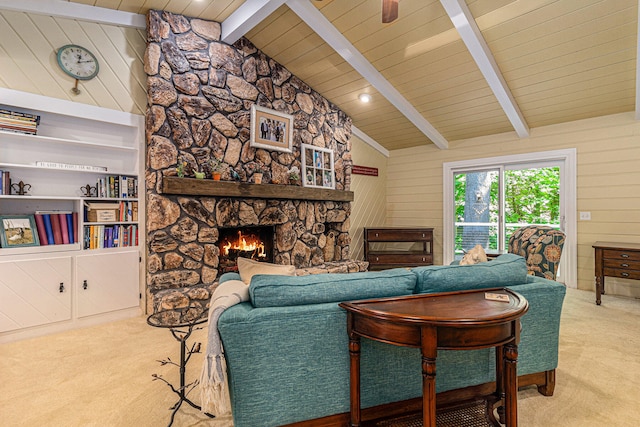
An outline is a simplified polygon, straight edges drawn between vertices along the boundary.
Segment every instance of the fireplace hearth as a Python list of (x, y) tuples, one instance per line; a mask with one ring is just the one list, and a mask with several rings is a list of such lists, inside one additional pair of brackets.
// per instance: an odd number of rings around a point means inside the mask
[(227, 272), (237, 272), (237, 257), (247, 258), (261, 262), (273, 262), (274, 232), (274, 226), (252, 226), (250, 227), (231, 227), (219, 228), (219, 232), (220, 236), (218, 242), (219, 254), (219, 270), (220, 274)]

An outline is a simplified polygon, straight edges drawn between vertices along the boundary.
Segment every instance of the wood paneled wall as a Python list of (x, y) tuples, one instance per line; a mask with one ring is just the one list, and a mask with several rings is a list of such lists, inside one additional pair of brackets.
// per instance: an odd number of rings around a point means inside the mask
[(351, 152), (354, 165), (373, 167), (378, 168), (378, 177), (351, 174), (351, 189), (354, 193), (354, 199), (352, 203), (350, 221), (350, 235), (351, 239), (350, 250), (350, 259), (364, 260), (363, 228), (384, 226), (386, 217), (386, 205), (387, 193), (386, 189), (387, 169), (387, 157), (352, 134), (352, 141)]
[[(532, 129), (531, 138), (519, 139), (513, 133), (509, 133), (452, 142), (448, 151), (430, 147), (420, 147), (392, 151), (389, 158), (387, 175), (387, 224), (394, 226), (418, 225), (434, 227), (435, 264), (442, 263), (443, 191), (442, 163), (454, 161), (568, 148), (577, 148), (577, 211), (591, 211), (591, 221), (578, 221), (577, 251), (578, 289), (594, 290), (594, 257), (591, 245), (597, 240), (628, 242), (640, 242), (640, 122), (635, 120), (632, 112), (613, 115)], [(640, 287), (637, 281), (607, 278), (607, 293), (640, 297)]]
[[(143, 70), (143, 57), (146, 44), (146, 34), (143, 30), (33, 14), (0, 10), (0, 86), (16, 90), (103, 107), (135, 114), (144, 114), (146, 107), (146, 76)], [(99, 58), (100, 72), (96, 79), (79, 83), (80, 95), (75, 95), (70, 91), (76, 81), (58, 68), (56, 56), (57, 49), (66, 44), (78, 44), (91, 50)]]

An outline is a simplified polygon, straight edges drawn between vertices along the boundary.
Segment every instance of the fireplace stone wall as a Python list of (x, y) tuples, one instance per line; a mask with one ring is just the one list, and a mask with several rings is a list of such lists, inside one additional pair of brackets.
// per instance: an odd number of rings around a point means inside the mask
[[(148, 109), (146, 118), (147, 276), (147, 298), (149, 310), (190, 304), (194, 300), (207, 301), (218, 276), (218, 227), (234, 226), (273, 225), (276, 231), (274, 261), (281, 264), (292, 264), (301, 269), (317, 268), (327, 263), (332, 265), (349, 259), (350, 202), (210, 197), (162, 194), (162, 177), (176, 175), (178, 163), (186, 163), (189, 169), (201, 169), (212, 157), (229, 166), (221, 179), (250, 182), (258, 165), (265, 165), (267, 182), (281, 184), (283, 193), (287, 191), (288, 171), (293, 165), (301, 169), (301, 144), (306, 143), (334, 150), (336, 190), (349, 190), (352, 164), (350, 151), (351, 118), (244, 38), (230, 46), (220, 41), (220, 24), (161, 11), (150, 11), (148, 15), (148, 39), (144, 69), (147, 75)], [(293, 154), (250, 148), (250, 113), (253, 103), (294, 115)]]

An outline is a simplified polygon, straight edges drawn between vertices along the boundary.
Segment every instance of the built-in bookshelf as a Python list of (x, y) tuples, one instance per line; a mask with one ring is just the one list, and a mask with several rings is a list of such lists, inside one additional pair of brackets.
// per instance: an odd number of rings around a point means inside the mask
[[(86, 318), (104, 314), (119, 317), (117, 313), (139, 313), (142, 252), (139, 248), (144, 244), (143, 226), (144, 198), (137, 197), (143, 150), (144, 121), (142, 117), (107, 109), (0, 88), (0, 110), (39, 118), (35, 127), (27, 132), (0, 130), (0, 168), (3, 184), (0, 200), (0, 294), (9, 299), (0, 306), (0, 342), (11, 340), (14, 335), (23, 332), (30, 334), (42, 327), (68, 328)], [(97, 210), (102, 216), (94, 216)]]

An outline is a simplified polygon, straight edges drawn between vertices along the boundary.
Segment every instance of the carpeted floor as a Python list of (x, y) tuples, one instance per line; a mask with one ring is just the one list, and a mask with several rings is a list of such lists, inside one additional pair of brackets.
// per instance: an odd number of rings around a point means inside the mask
[[(151, 374), (156, 373), (175, 383), (178, 378), (177, 368), (169, 365), (161, 366), (156, 360), (168, 357), (178, 361), (178, 344), (167, 330), (152, 328), (141, 317), (89, 328), (8, 344), (0, 345), (0, 426), (127, 427), (166, 426), (175, 396), (164, 383), (152, 380)], [(554, 397), (543, 397), (533, 388), (519, 392), (519, 426), (524, 427), (636, 427), (640, 421), (640, 301), (605, 295), (601, 307), (594, 305), (594, 293), (568, 289), (561, 326), (560, 358)], [(215, 427), (232, 426), (230, 419), (209, 419), (186, 405), (176, 415), (175, 427), (206, 426)], [(190, 362), (187, 374), (188, 379), (197, 378), (203, 355), (195, 354)], [(204, 328), (193, 336), (203, 342), (207, 332)], [(192, 397), (198, 402), (197, 390)]]

